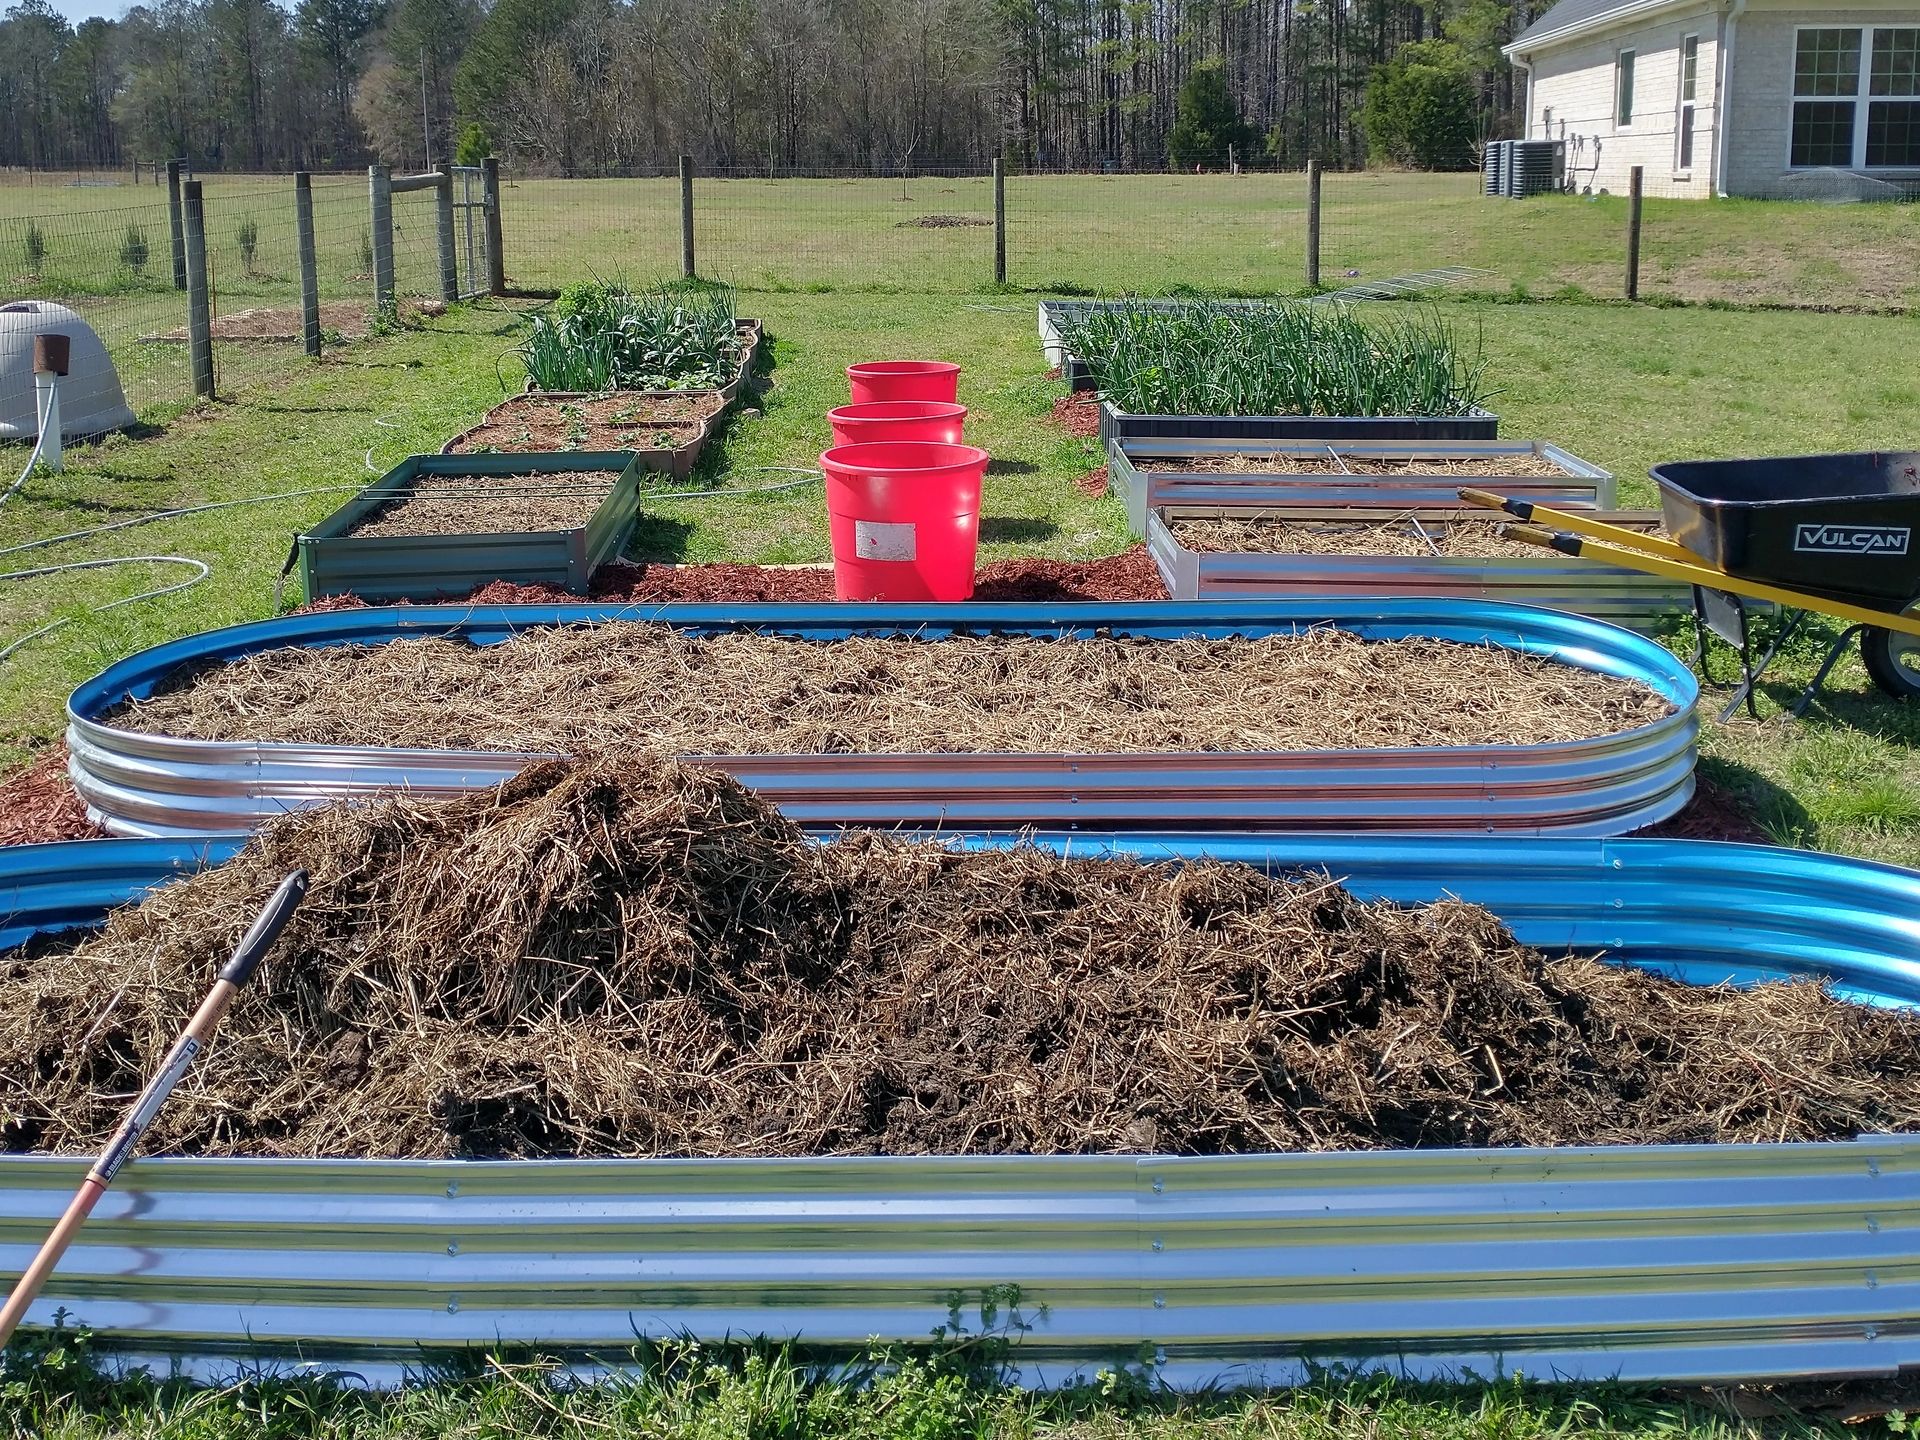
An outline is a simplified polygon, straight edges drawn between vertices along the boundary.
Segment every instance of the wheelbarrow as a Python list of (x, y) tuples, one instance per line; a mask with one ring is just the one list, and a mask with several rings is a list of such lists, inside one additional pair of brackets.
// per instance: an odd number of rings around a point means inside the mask
[[(1920, 525), (1920, 452), (1865, 452), (1762, 459), (1675, 462), (1653, 467), (1669, 539), (1641, 534), (1582, 516), (1474, 489), (1459, 492), (1469, 504), (1505, 511), (1524, 523), (1505, 527), (1509, 538), (1690, 583), (1700, 629), (1695, 661), (1703, 661), (1706, 634), (1716, 635), (1739, 651), (1743, 678), (1722, 718), (1744, 703), (1752, 714), (1755, 682), (1811, 613), (1848, 621), (1793, 711), (1804, 711), (1856, 636), (1868, 674), (1881, 690), (1903, 701), (1920, 695), (1920, 551), (1913, 542)], [(1759, 661), (1754, 661), (1750, 613), (1755, 605), (1779, 607), (1787, 616)]]

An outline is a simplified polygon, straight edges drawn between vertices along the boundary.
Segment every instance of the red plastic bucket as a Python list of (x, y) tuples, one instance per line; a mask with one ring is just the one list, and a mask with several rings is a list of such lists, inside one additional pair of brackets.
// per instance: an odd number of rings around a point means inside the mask
[(828, 412), (835, 446), (898, 441), (961, 445), (967, 408), (956, 403), (910, 400), (845, 405)]
[(989, 456), (978, 447), (920, 442), (883, 442), (836, 447), (822, 454), (838, 600), (961, 601), (972, 596), (982, 481)]
[(949, 362), (904, 360), (860, 363), (847, 368), (851, 401), (856, 404), (909, 400), (956, 402), (960, 366)]

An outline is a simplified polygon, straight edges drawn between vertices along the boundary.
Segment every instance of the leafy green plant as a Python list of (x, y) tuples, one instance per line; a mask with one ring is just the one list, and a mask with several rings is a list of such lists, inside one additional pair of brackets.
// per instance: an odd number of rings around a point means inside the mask
[(28, 220), (24, 234), (23, 248), (27, 275), (37, 278), (42, 274), (47, 255), (46, 237), (36, 221)]
[(1099, 392), (1122, 411), (1137, 413), (1239, 415), (1455, 416), (1470, 413), (1491, 397), (1478, 338), (1469, 348), (1435, 309), (1366, 324), (1346, 305), (1286, 302), (1234, 305), (1205, 299), (1156, 305), (1128, 302), (1069, 315), (1061, 335), (1071, 353), (1089, 365)]
[(600, 281), (569, 285), (548, 310), (534, 317), (526, 339), (517, 350), (535, 389), (593, 392), (621, 389), (653, 390), (707, 388), (727, 383), (743, 354), (731, 291), (710, 287), (664, 286), (637, 294)]
[(119, 254), (121, 264), (136, 275), (143, 274), (150, 260), (150, 247), (144, 228), (137, 223), (129, 223), (124, 234)]
[(256, 220), (248, 215), (241, 220), (236, 230), (236, 240), (245, 272), (250, 275), (254, 273), (259, 237), (259, 228)]
[(478, 167), (493, 151), (493, 144), (486, 130), (477, 123), (468, 123), (461, 132), (456, 147), (455, 164), (464, 167)]

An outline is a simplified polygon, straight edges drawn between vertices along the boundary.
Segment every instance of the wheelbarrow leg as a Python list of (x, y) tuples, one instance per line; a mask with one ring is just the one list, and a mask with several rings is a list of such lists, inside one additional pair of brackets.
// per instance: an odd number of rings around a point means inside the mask
[(1852, 626), (1844, 631), (1830, 648), (1817, 671), (1815, 677), (1792, 707), (1790, 713), (1797, 717), (1801, 716), (1820, 692), (1831, 671), (1837, 664), (1853, 640), (1871, 627), (1862, 624)]

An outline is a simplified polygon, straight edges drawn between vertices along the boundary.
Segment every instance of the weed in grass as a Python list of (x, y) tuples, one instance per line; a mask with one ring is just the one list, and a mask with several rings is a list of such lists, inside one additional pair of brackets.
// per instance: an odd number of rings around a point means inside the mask
[(143, 275), (150, 259), (150, 248), (144, 228), (137, 223), (130, 223), (126, 229), (119, 252), (120, 264), (137, 276)]
[(23, 240), (23, 256), (26, 276), (37, 279), (43, 274), (48, 252), (45, 234), (37, 222), (30, 220), (26, 224)]
[(250, 276), (256, 273), (256, 261), (259, 238), (259, 228), (257, 220), (251, 216), (245, 216), (239, 223), (236, 230), (236, 244), (240, 254), (244, 273)]

